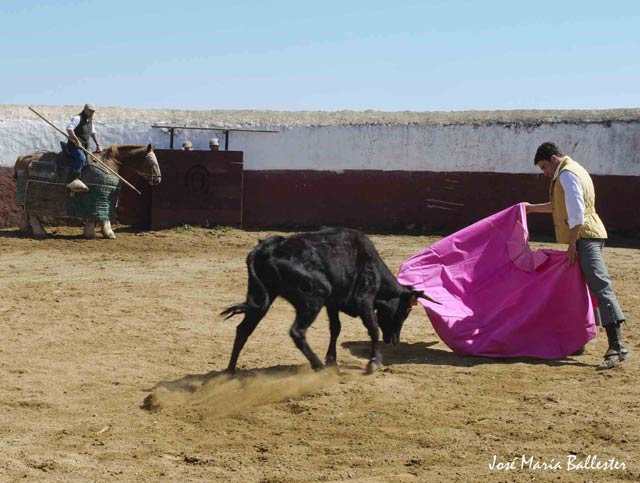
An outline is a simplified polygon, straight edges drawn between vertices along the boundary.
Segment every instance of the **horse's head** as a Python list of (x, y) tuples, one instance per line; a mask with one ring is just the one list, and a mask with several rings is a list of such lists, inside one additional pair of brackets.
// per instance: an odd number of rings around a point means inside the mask
[(160, 184), (161, 180), (161, 173), (155, 153), (154, 153), (152, 144), (148, 144), (144, 158), (144, 159), (137, 171), (150, 185), (154, 186)]
[(112, 169), (119, 171), (122, 166), (126, 167), (134, 171), (145, 179), (152, 186), (158, 185), (161, 181), (161, 173), (157, 159), (151, 144), (146, 147), (137, 145), (113, 145), (108, 147), (102, 154), (102, 159), (109, 164)]

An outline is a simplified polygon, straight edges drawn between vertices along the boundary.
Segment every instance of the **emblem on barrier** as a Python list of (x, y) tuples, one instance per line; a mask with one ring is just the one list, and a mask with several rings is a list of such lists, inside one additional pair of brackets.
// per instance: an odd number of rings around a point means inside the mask
[(199, 165), (193, 165), (187, 172), (185, 176), (185, 187), (190, 194), (196, 197), (210, 194), (210, 174), (206, 167)]

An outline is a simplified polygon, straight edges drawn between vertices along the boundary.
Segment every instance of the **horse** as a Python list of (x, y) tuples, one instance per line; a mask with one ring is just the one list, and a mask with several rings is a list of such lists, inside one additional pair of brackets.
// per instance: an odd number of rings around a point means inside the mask
[[(63, 213), (64, 207), (60, 208), (61, 202), (67, 205), (72, 195), (66, 192), (67, 179), (58, 179), (67, 175), (68, 171), (60, 170), (59, 163), (63, 155), (54, 152), (40, 151), (35, 153), (19, 156), (14, 167), (14, 178), (18, 183), (17, 204), (22, 207), (20, 226), (20, 232), (42, 239), (48, 236), (42, 225), (38, 215), (56, 218), (79, 217)], [(161, 172), (152, 144), (146, 146), (134, 145), (113, 145), (94, 155), (115, 172), (119, 174), (124, 170), (137, 173), (145, 179), (149, 185), (154, 186), (161, 182)], [(111, 227), (111, 219), (115, 211), (115, 202), (120, 181), (104, 168), (88, 157), (87, 164), (83, 171), (82, 178), (84, 179), (87, 168), (96, 172), (101, 176), (112, 179), (109, 194), (110, 198), (101, 200), (103, 209), (105, 204), (110, 204), (107, 215), (101, 216), (98, 222), (104, 238), (115, 239), (116, 237)], [(25, 199), (26, 184), (37, 174), (35, 168), (42, 165), (49, 169), (39, 181), (47, 189), (32, 190), (31, 199), (42, 207), (36, 213), (31, 212), (24, 199), (20, 202), (20, 196)], [(88, 239), (95, 238), (96, 217), (82, 217), (84, 221), (84, 237)], [(76, 201), (87, 193), (75, 193)], [(91, 193), (92, 189), (99, 193), (100, 189), (89, 184)], [(53, 208), (49, 209), (47, 205), (57, 205), (57, 210)], [(54, 202), (49, 201), (55, 198)]]

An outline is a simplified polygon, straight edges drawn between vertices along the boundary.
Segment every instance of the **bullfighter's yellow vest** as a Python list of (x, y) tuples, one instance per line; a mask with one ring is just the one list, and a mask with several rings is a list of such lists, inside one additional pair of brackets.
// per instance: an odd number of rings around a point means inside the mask
[(582, 188), (585, 207), (585, 219), (579, 233), (579, 238), (588, 238), (607, 239), (607, 233), (605, 228), (595, 209), (595, 192), (592, 180), (589, 174), (580, 164), (569, 157), (565, 156), (561, 160), (558, 171), (558, 175), (551, 181), (549, 193), (557, 243), (569, 243), (570, 237), (570, 229), (568, 223), (568, 216), (565, 201), (565, 192), (559, 180), (559, 176), (562, 171), (569, 171), (577, 176)]

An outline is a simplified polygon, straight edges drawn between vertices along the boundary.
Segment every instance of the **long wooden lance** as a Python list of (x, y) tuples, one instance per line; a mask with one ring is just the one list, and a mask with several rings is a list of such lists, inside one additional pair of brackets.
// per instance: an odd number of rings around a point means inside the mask
[[(80, 145), (79, 148), (81, 149), (94, 160), (98, 163), (104, 167), (109, 171), (115, 176), (119, 178), (123, 183), (132, 189), (140, 195), (142, 193), (130, 183), (92, 153)], [(43, 116), (31, 107), (27, 108), (60, 133), (70, 140), (70, 138), (67, 133), (66, 133), (53, 124)]]

